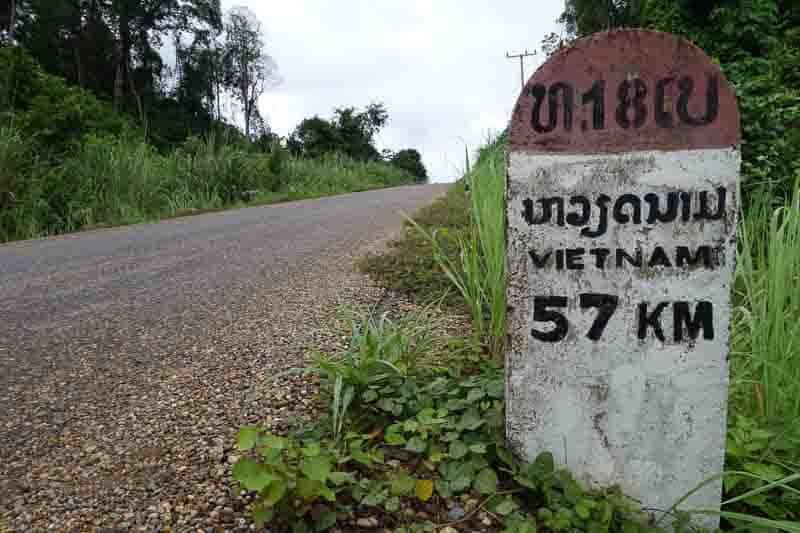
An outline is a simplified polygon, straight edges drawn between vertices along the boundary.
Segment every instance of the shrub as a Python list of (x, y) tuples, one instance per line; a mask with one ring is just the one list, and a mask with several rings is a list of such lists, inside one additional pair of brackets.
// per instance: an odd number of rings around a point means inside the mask
[(123, 116), (114, 112), (110, 105), (99, 100), (88, 91), (68, 85), (64, 79), (44, 73), (27, 52), (20, 48), (0, 48), (0, 113), (13, 114), (13, 121), (27, 136), (36, 138), (43, 146), (54, 152), (64, 151), (75, 141), (90, 133), (100, 136), (109, 135), (119, 135), (126, 131), (134, 131), (133, 125)]
[(35, 206), (36, 190), (39, 185), (41, 166), (36, 155), (36, 148), (17, 128), (3, 125), (0, 129), (0, 242), (15, 239), (30, 238), (36, 236), (38, 228), (34, 211)]

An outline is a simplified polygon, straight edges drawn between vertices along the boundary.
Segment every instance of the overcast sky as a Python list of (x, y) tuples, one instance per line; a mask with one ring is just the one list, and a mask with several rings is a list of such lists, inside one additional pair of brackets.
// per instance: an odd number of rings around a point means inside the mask
[[(555, 22), (563, 8), (563, 0), (337, 0), (223, 0), (223, 7), (246, 6), (258, 16), (266, 32), (268, 51), (278, 63), (283, 83), (263, 96), (259, 107), (274, 131), (285, 136), (304, 118), (317, 114), (328, 119), (335, 107), (354, 106), (363, 107), (372, 102), (383, 102), (389, 111), (389, 123), (378, 138), (378, 148), (397, 150), (410, 147), (420, 150), (432, 181), (453, 181), (464, 167), (464, 138), (472, 153), (488, 134), (504, 129), (520, 89), (519, 63), (505, 58), (506, 51), (538, 50), (544, 34), (559, 30)], [(543, 58), (539, 55), (526, 60), (526, 76), (530, 75)]]

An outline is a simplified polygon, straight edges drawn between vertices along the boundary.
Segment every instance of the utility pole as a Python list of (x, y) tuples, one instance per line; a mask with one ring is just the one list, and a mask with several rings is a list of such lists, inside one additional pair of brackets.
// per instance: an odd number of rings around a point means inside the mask
[(536, 56), (536, 52), (529, 52), (526, 48), (524, 53), (511, 55), (507, 51), (506, 57), (510, 59), (519, 59), (520, 66), (521, 86), (524, 90), (525, 83), (524, 68), (524, 57)]

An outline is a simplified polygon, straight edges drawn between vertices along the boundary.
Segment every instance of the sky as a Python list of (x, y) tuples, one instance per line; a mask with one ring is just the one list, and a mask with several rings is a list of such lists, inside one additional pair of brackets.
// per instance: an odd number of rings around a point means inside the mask
[(519, 61), (505, 58), (506, 52), (537, 51), (537, 56), (525, 59), (526, 78), (531, 75), (543, 59), (540, 49), (541, 39), (550, 32), (561, 32), (555, 21), (563, 9), (563, 0), (337, 0), (223, 0), (223, 8), (247, 6), (261, 21), (266, 37), (267, 51), (277, 63), (283, 83), (265, 93), (259, 102), (260, 110), (274, 132), (287, 136), (303, 118), (317, 115), (330, 119), (334, 108), (352, 106), (363, 108), (374, 101), (386, 104), (390, 120), (375, 142), (379, 149), (415, 148), (420, 151), (432, 182), (454, 181), (464, 170), (464, 143), (472, 154), (489, 135), (504, 130), (520, 90)]

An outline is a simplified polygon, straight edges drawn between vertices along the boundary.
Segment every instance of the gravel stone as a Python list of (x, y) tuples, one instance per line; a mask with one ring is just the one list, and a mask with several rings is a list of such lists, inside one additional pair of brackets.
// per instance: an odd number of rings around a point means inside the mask
[(158, 531), (184, 532), (250, 530), (243, 522), (248, 501), (230, 477), (236, 431), (243, 424), (260, 424), (281, 432), (290, 421), (311, 422), (317, 403), (317, 384), (302, 374), (285, 372), (308, 364), (311, 349), (340, 350), (346, 341), (336, 310), (343, 304), (368, 305), (397, 300), (352, 267), (355, 259), (379, 248), (402, 227), (397, 210), (412, 212), (446, 190), (440, 186), (409, 187), (227, 212), (0, 246), (0, 528), (7, 532)]

